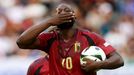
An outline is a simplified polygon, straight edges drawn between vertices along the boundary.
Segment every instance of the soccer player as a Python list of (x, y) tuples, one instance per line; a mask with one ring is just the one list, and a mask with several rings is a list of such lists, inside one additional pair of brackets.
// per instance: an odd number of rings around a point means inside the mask
[(32, 63), (28, 69), (27, 75), (49, 75), (49, 66), (48, 57), (49, 59), (48, 55), (44, 57), (42, 57), (36, 60)]
[[(23, 33), (20, 36), (17, 41), (17, 43), (20, 48), (27, 49), (39, 49), (48, 53), (49, 55), (49, 75), (96, 75), (96, 70), (101, 69), (115, 69), (120, 67), (124, 65), (124, 62), (122, 58), (111, 45), (110, 45), (102, 38), (99, 35), (92, 32), (87, 31), (78, 29), (75, 23), (76, 22), (75, 13), (71, 7), (72, 6), (70, 6), (66, 4), (61, 4), (57, 7), (56, 11), (57, 11), (56, 15), (50, 17), (44, 20), (44, 21), (37, 25), (35, 25), (31, 27)], [(87, 47), (92, 46), (90, 45), (94, 45), (98, 46), (103, 49), (107, 57), (108, 58), (104, 61), (97, 62), (87, 59), (83, 59), (88, 63), (82, 64), (80, 64), (80, 57), (82, 50), (83, 50)], [(44, 33), (42, 32), (51, 26), (57, 26), (58, 29), (59, 27), (59, 31), (55, 31), (50, 33)]]

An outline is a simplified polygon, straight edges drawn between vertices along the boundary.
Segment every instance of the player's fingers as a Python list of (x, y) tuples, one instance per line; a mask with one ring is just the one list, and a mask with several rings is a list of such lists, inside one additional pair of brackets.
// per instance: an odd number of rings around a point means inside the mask
[(86, 65), (82, 65), (81, 68), (86, 71), (88, 71), (88, 69)]
[(91, 61), (91, 60), (87, 58), (83, 58), (82, 61), (90, 63)]
[(72, 22), (72, 20), (64, 20), (63, 23), (68, 22)]
[(63, 20), (68, 20), (73, 19), (76, 17), (74, 16), (69, 16), (67, 17), (59, 18)]
[(66, 13), (64, 14), (59, 14), (60, 19), (61, 18), (70, 17), (74, 17), (76, 15), (72, 13)]
[(75, 21), (75, 16), (70, 16), (61, 18), (63, 20), (70, 20), (74, 19)]
[(73, 16), (73, 14), (60, 14), (59, 17), (62, 18), (66, 17)]
[(87, 58), (84, 58), (81, 60), (86, 61), (89, 63), (96, 62), (92, 60)]
[(85, 67), (87, 65), (86, 62), (80, 65), (83, 67)]
[(81, 66), (82, 69), (86, 69), (86, 66)]
[(71, 17), (67, 17), (69, 18), (63, 18), (60, 20), (72, 22), (73, 20), (72, 19), (74, 18)]
[(90, 59), (86, 58), (81, 59), (84, 61), (88, 61)]
[(74, 17), (76, 16), (72, 14), (69, 14), (61, 16), (61, 18), (70, 17)]

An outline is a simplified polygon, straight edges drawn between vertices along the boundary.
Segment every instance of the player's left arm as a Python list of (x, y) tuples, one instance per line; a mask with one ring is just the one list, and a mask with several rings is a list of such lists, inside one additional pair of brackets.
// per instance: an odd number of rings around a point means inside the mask
[(98, 62), (96, 63), (97, 67), (97, 69), (115, 69), (120, 67), (124, 65), (124, 62), (121, 56), (115, 51), (113, 52), (108, 55), (107, 54), (107, 59), (104, 61)]
[(87, 59), (84, 59), (88, 62), (86, 64), (82, 65), (82, 69), (83, 68), (88, 71), (93, 71), (99, 69), (115, 69), (120, 67), (124, 65), (124, 62), (122, 58), (119, 53), (116, 52), (115, 48), (114, 48), (109, 44), (100, 36), (96, 34), (92, 33), (94, 34), (90, 34), (93, 35), (91, 37), (95, 43), (97, 47), (98, 45), (101, 49), (102, 48), (106, 55), (107, 59), (103, 61), (97, 62)]
[(115, 69), (120, 67), (124, 65), (124, 62), (121, 56), (115, 51), (113, 52), (108, 55), (107, 54), (107, 59), (104, 61), (97, 62), (92, 60), (86, 59), (83, 60), (88, 62), (87, 63), (82, 65), (82, 69), (84, 69), (86, 71), (95, 71), (101, 69)]
[(108, 41), (106, 41), (100, 36), (96, 34), (94, 34), (94, 38), (95, 36), (97, 41), (96, 42), (96, 43), (98, 46), (102, 48), (106, 55), (107, 59), (105, 61), (99, 62), (98, 61), (97, 68), (100, 69), (115, 69), (120, 67), (124, 65), (124, 63), (123, 59), (120, 55), (116, 50), (116, 49), (112, 47), (109, 43), (106, 42)]

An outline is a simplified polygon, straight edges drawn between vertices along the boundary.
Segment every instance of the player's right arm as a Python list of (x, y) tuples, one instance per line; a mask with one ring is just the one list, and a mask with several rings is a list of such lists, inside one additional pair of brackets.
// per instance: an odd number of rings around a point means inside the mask
[(18, 38), (16, 42), (19, 47), (19, 48), (26, 49), (38, 49), (40, 44), (40, 41), (37, 39), (38, 35), (49, 27), (51, 26), (55, 26), (65, 22), (69, 22), (72, 17), (73, 19), (74, 15), (73, 13), (65, 13), (63, 14), (58, 14), (54, 16), (47, 19), (46, 19), (40, 23), (36, 25), (34, 25), (22, 33)]

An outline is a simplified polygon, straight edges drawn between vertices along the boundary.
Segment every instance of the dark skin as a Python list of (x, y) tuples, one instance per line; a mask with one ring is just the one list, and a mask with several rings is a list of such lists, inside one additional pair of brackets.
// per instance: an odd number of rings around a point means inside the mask
[(86, 71), (95, 71), (101, 69), (115, 69), (120, 67), (124, 65), (123, 59), (121, 57), (117, 52), (113, 52), (108, 55), (106, 60), (104, 60), (106, 61), (96, 62), (89, 59), (84, 58), (86, 59), (82, 59), (88, 63), (82, 65), (82, 69), (84, 69)]
[[(45, 30), (49, 27), (52, 26), (56, 26), (65, 22), (71, 22), (70, 18), (71, 19), (76, 17), (75, 16), (74, 12), (69, 5), (65, 4), (61, 4), (57, 7), (56, 11), (57, 9), (57, 14), (47, 19), (46, 19), (37, 25), (35, 25), (31, 27), (20, 35), (17, 41), (17, 44), (20, 48), (25, 49), (38, 49), (40, 41), (39, 43), (39, 40), (37, 38), (39, 34)], [(87, 59), (83, 59), (88, 62), (86, 64), (81, 64), (82, 69), (84, 69), (86, 71), (94, 71), (100, 69), (113, 69), (123, 66), (124, 64), (123, 60), (119, 54), (115, 51), (113, 52), (108, 55), (106, 60), (105, 61), (97, 62)], [(74, 27), (70, 27), (72, 28), (61, 30), (60, 31), (61, 34), (65, 40), (69, 40), (73, 37), (75, 30), (75, 28)]]

